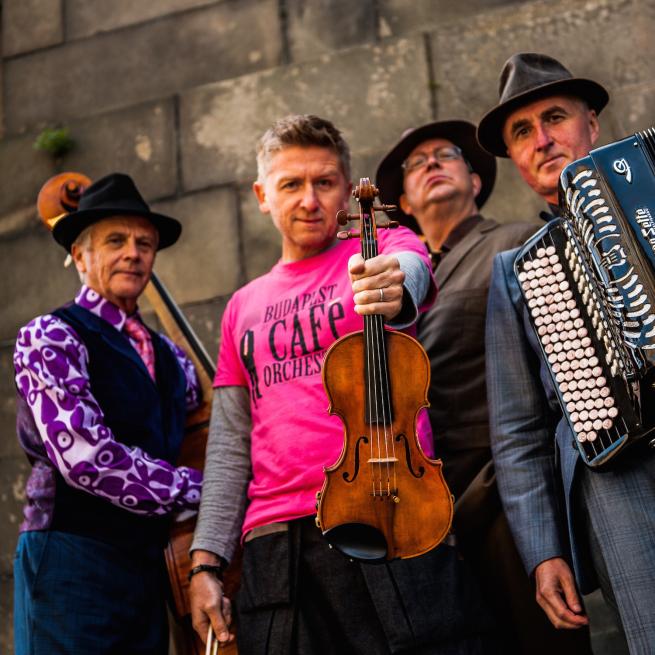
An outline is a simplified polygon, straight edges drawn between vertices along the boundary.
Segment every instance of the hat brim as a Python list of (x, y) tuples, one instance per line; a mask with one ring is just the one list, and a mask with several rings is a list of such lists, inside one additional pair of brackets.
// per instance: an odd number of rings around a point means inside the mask
[(478, 127), (477, 138), (482, 147), (490, 153), (499, 157), (508, 158), (507, 147), (503, 138), (503, 131), (506, 120), (510, 113), (525, 105), (548, 96), (563, 95), (578, 97), (586, 101), (591, 109), (595, 110), (598, 115), (609, 101), (609, 95), (606, 89), (595, 81), (583, 78), (569, 78), (548, 83), (514, 96), (503, 103), (498, 105), (488, 112), (481, 120)]
[(138, 216), (148, 219), (158, 231), (159, 235), (158, 250), (166, 248), (174, 244), (178, 239), (182, 230), (182, 224), (175, 219), (164, 215), (146, 211), (119, 209), (104, 208), (83, 210), (64, 215), (55, 225), (52, 231), (54, 239), (69, 252), (74, 242), (84, 229), (105, 218), (113, 216)]
[(376, 186), (380, 191), (380, 198), (384, 203), (398, 205), (398, 210), (391, 215), (393, 219), (408, 227), (418, 234), (421, 234), (421, 230), (414, 217), (403, 212), (399, 204), (400, 198), (404, 191), (404, 176), (402, 164), (416, 147), (427, 140), (435, 138), (446, 139), (459, 147), (475, 172), (479, 175), (482, 183), (480, 192), (475, 200), (478, 208), (483, 206), (492, 192), (496, 176), (496, 165), (495, 158), (480, 147), (476, 139), (476, 127), (467, 121), (450, 120), (434, 122), (420, 127), (410, 132), (395, 145), (379, 164), (376, 174)]

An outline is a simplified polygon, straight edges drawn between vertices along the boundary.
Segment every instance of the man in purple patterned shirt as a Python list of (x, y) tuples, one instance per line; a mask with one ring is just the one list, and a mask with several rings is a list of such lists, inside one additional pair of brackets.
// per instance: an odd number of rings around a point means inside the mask
[(19, 331), (14, 358), (18, 396), (17, 436), (33, 467), (26, 489), (26, 502), (15, 564), (15, 642), (17, 655), (32, 654), (167, 653), (166, 584), (163, 549), (172, 515), (198, 510), (202, 477), (199, 471), (174, 465), (181, 443), (186, 412), (198, 404), (199, 386), (191, 361), (172, 342), (146, 328), (138, 315), (137, 302), (150, 277), (157, 250), (174, 244), (182, 230), (178, 220), (151, 212), (128, 175), (112, 174), (95, 182), (82, 195), (78, 210), (61, 218), (52, 229), (56, 241), (70, 252), (84, 285), (72, 303), (33, 320)]

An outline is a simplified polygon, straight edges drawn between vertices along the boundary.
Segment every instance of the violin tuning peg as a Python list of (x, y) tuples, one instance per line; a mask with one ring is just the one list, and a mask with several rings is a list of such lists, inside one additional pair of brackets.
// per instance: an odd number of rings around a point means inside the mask
[(397, 205), (383, 204), (379, 206), (375, 206), (372, 208), (376, 211), (383, 211), (387, 212), (396, 211), (397, 209)]
[(349, 221), (361, 219), (359, 214), (353, 214), (349, 213), (345, 210), (339, 210), (336, 215), (337, 222), (341, 225), (346, 225)]
[(339, 231), (337, 234), (337, 238), (341, 240), (346, 240), (351, 238), (355, 238), (360, 236), (359, 232), (343, 231)]
[(384, 221), (378, 221), (377, 223), (377, 227), (381, 229), (394, 229), (398, 227), (399, 225), (398, 221), (393, 221), (388, 220)]
[(346, 225), (348, 222), (348, 213), (347, 211), (342, 209), (337, 212), (336, 216), (337, 222), (341, 225)]

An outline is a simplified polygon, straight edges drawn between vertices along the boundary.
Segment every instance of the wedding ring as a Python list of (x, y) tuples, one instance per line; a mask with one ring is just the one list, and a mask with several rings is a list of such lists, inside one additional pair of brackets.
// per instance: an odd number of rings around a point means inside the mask
[(384, 293), (383, 288), (379, 288), (380, 296), (380, 302), (384, 302)]

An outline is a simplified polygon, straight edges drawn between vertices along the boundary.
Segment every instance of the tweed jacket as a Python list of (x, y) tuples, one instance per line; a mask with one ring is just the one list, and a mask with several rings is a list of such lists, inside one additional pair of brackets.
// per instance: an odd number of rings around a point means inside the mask
[(485, 356), (484, 337), (487, 296), (493, 258), (499, 252), (521, 244), (537, 230), (537, 225), (526, 223), (500, 224), (493, 220), (484, 219), (478, 223), (444, 255), (434, 274), (440, 292), (437, 301), (418, 321), (418, 337), (427, 351), (431, 365), (430, 406), (429, 411), (437, 455), (443, 459), (445, 476), (456, 499), (455, 527), (459, 535), (483, 529), (486, 522), (494, 519), (493, 507), (500, 509), (491, 465), (485, 372)]

